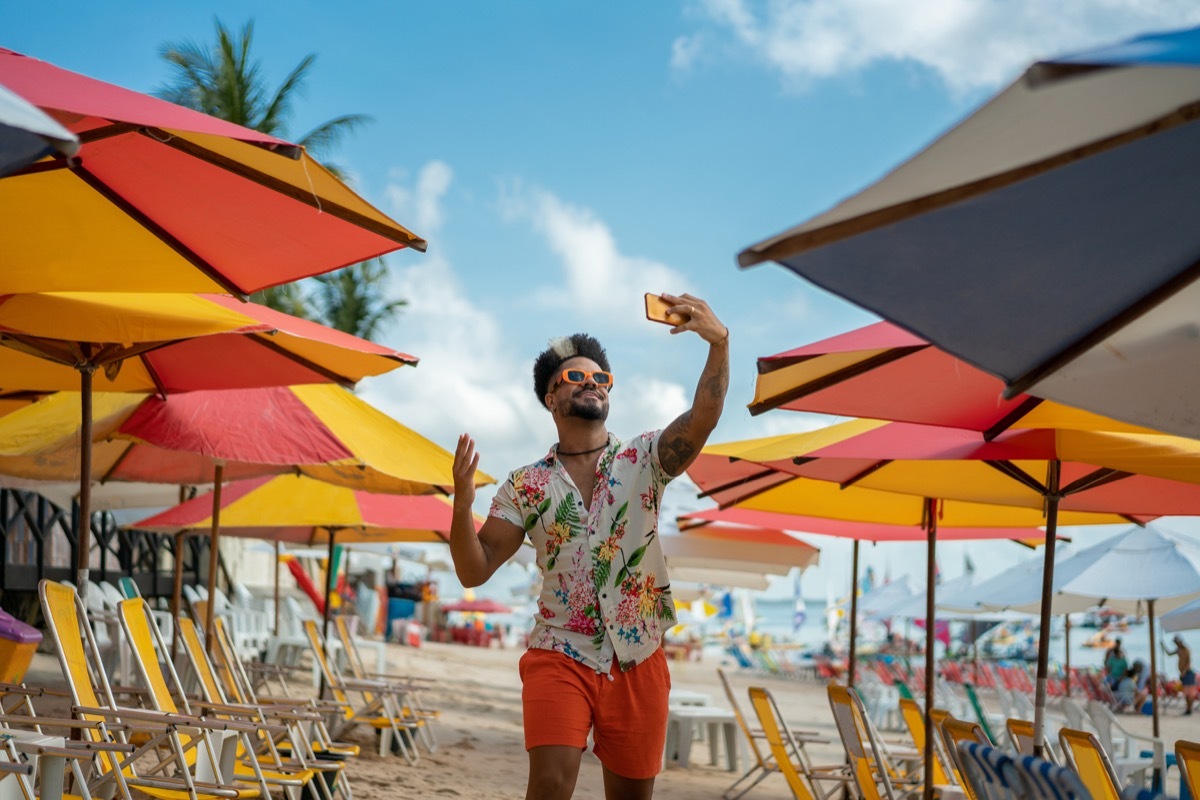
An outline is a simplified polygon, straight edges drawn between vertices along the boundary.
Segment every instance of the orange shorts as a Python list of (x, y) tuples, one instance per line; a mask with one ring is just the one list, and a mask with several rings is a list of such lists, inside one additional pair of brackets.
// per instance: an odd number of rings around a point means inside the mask
[(522, 695), (526, 749), (549, 745), (571, 746), (586, 749), (589, 730), (593, 730), (594, 752), (604, 766), (618, 775), (633, 779), (652, 778), (661, 771), (665, 740), (671, 679), (662, 648), (627, 673), (614, 666), (610, 674), (602, 674), (563, 653), (544, 649), (530, 649), (521, 657), (519, 669), (523, 685)]

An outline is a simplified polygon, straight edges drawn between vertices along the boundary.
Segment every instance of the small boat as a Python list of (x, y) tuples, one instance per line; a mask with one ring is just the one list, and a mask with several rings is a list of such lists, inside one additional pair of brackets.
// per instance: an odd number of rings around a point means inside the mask
[(1115, 640), (1109, 639), (1106, 630), (1101, 630), (1082, 642), (1081, 646), (1090, 648), (1109, 649), (1115, 645)]

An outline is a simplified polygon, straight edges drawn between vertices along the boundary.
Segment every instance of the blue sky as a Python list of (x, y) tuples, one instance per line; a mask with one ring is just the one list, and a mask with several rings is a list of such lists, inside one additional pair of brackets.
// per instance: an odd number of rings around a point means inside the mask
[[(703, 345), (642, 320), (641, 296), (644, 291), (690, 291), (707, 299), (731, 329), (733, 379), (727, 411), (713, 442), (814, 427), (823, 419), (777, 411), (752, 420), (744, 408), (753, 393), (754, 359), (873, 321), (869, 316), (769, 264), (741, 272), (733, 264), (736, 251), (824, 209), (897, 164), (1011, 80), (1032, 60), (1140, 33), (1200, 23), (1200, 7), (1192, 0), (822, 0), (631, 2), (247, 2), (99, 4), (66, 0), (50, 14), (27, 3), (0, 9), (0, 45), (136, 90), (152, 91), (169, 78), (158, 51), (164, 42), (211, 40), (215, 16), (234, 28), (255, 20), (255, 51), (273, 85), (308, 52), (319, 56), (289, 133), (295, 136), (343, 112), (369, 114), (374, 122), (345, 142), (334, 158), (368, 199), (430, 241), (429, 253), (390, 256), (394, 288), (411, 306), (384, 341), (421, 357), (421, 366), (364, 383), (364, 397), (446, 447), (464, 429), (478, 437), (484, 468), (498, 476), (541, 455), (554, 440), (554, 429), (530, 389), (530, 361), (551, 336), (586, 329), (606, 342), (617, 379), (610, 427), (620, 435), (663, 426), (686, 406), (705, 356)], [(923, 573), (923, 546), (865, 548), (878, 573)], [(824, 565), (805, 579), (821, 595), (824, 572), (844, 590), (849, 546), (821, 539)], [(1002, 543), (970, 546), (975, 564), (988, 574), (1024, 556), (1018, 547)], [(965, 546), (948, 542), (942, 549), (944, 572), (958, 574)], [(682, 487), (670, 496), (677, 505), (696, 504)]]

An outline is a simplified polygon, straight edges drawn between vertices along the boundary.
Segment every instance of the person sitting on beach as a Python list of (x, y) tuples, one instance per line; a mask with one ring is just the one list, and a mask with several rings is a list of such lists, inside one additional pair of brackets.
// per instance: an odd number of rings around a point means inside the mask
[(1120, 681), (1124, 678), (1129, 666), (1125, 652), (1122, 647), (1122, 639), (1116, 638), (1113, 646), (1107, 652), (1104, 663), (1104, 671), (1109, 688), (1115, 691)]
[(479, 586), (516, 553), (527, 535), (533, 544), (544, 580), (529, 649), (521, 658), (523, 720), (529, 761), (527, 797), (548, 800), (572, 797), (590, 730), (602, 769), (606, 800), (651, 798), (665, 747), (670, 676), (661, 644), (675, 622), (674, 606), (658, 531), (660, 502), (666, 484), (685, 470), (699, 454), (722, 412), (729, 377), (728, 331), (702, 299), (663, 295), (670, 314), (682, 320), (671, 333), (694, 332), (708, 344), (708, 356), (691, 407), (662, 430), (621, 441), (605, 429), (613, 380), (603, 346), (584, 333), (556, 339), (534, 362), (534, 391), (557, 427), (558, 441), (540, 461), (511, 472), (496, 494), (487, 519), (477, 533), (471, 518), (479, 456), (470, 435), (461, 435), (454, 458), (455, 495), (450, 547), (457, 575), (464, 586)]
[(1141, 689), (1141, 682), (1144, 666), (1143, 662), (1137, 660), (1119, 682), (1114, 692), (1118, 711), (1128, 710), (1137, 711), (1148, 697), (1148, 692)]

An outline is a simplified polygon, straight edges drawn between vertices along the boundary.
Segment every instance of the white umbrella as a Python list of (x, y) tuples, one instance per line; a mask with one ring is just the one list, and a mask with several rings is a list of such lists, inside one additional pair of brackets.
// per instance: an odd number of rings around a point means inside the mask
[(55, 151), (69, 157), (79, 152), (79, 142), (78, 137), (33, 105), (0, 84), (0, 177), (24, 167)]
[(793, 537), (790, 544), (768, 544), (734, 538), (724, 539), (684, 533), (679, 535), (664, 535), (660, 537), (661, 546), (669, 565), (696, 566), (695, 559), (713, 562), (713, 566), (720, 567), (724, 561), (729, 568), (744, 571), (754, 571), (759, 567), (740, 566), (748, 562), (761, 564), (763, 573), (786, 575), (793, 566), (803, 568), (817, 564), (820, 550)]
[[(1025, 561), (981, 584), (976, 588), (974, 598), (980, 608), (992, 610), (1012, 610), (1034, 614), (1040, 613), (1044, 562), (1039, 558)], [(1052, 584), (1054, 591), (1051, 606), (1051, 614), (1065, 614), (1078, 612), (1097, 605), (1096, 599), (1064, 594), (1066, 585), (1080, 575), (1108, 553), (1117, 537), (1082, 549), (1064, 551), (1056, 557)]]
[(1200, 554), (1200, 544), (1158, 528), (1138, 528), (1103, 544), (1108, 545), (1107, 552), (1063, 587), (1063, 594), (1098, 599), (1099, 604), (1129, 613), (1136, 613), (1145, 608), (1148, 619), (1150, 650), (1150, 693), (1153, 709), (1153, 736), (1159, 736), (1155, 623), (1156, 606), (1169, 610), (1183, 605), (1200, 596), (1200, 569), (1195, 558)]
[(881, 620), (890, 618), (893, 614), (892, 609), (903, 603), (907, 602), (916, 594), (910, 585), (908, 576), (903, 576), (898, 579), (879, 586), (862, 596), (858, 601), (858, 612), (864, 619)]
[(1188, 630), (1200, 629), (1200, 598), (1164, 614), (1161, 618), (1163, 632), (1171, 633)]

